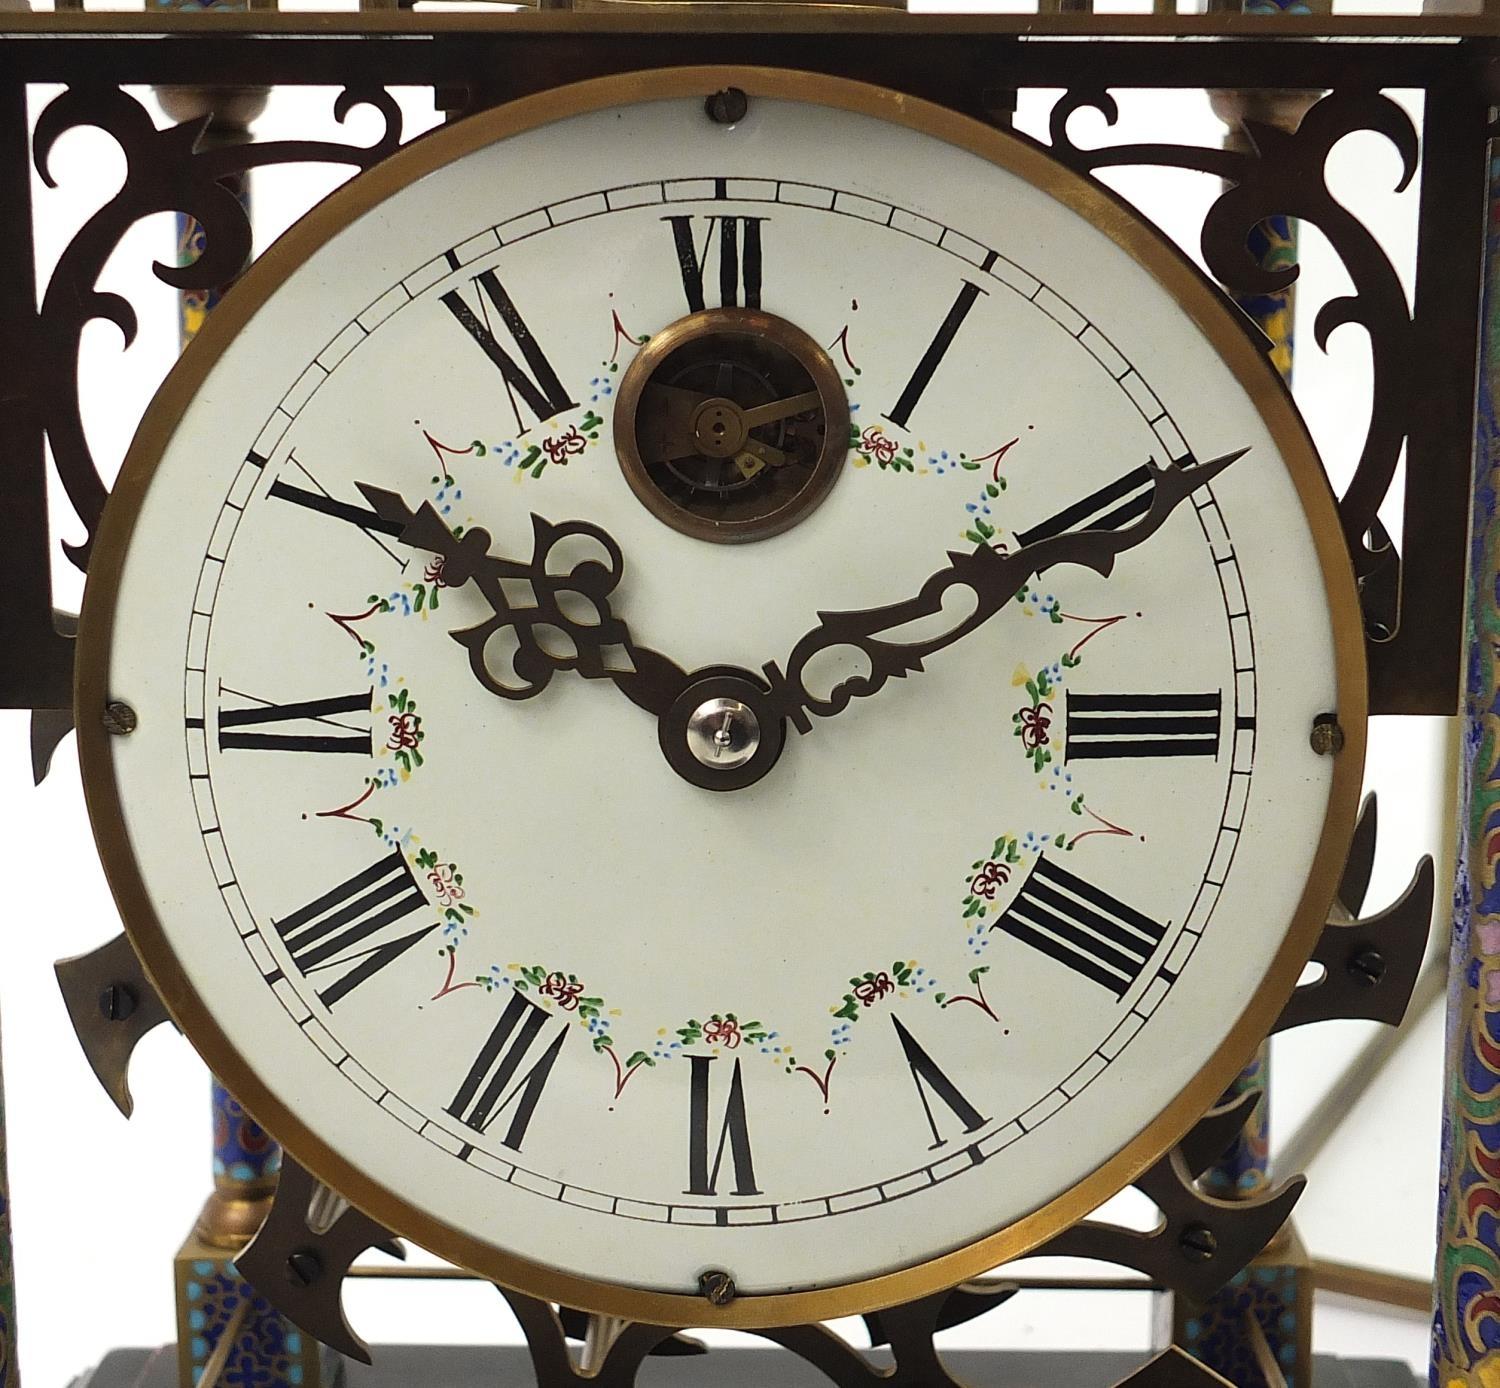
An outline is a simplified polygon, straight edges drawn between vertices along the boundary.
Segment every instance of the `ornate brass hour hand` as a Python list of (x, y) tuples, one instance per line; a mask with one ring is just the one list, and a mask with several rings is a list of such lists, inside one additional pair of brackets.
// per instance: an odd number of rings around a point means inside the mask
[(619, 546), (605, 530), (581, 520), (555, 524), (532, 514), (533, 550), (530, 559), (521, 560), (490, 553), (491, 535), (478, 526), (457, 535), (428, 502), (412, 510), (398, 493), (359, 482), (358, 489), (381, 518), (402, 526), (400, 543), (441, 557), (441, 584), (454, 589), (472, 581), (495, 615), (478, 624), (449, 633), (468, 652), (472, 671), (486, 690), (507, 700), (524, 701), (543, 693), (555, 672), (573, 670), (586, 678), (613, 680), (632, 701), (661, 718), (690, 679), (672, 660), (635, 642), (626, 623), (614, 614), (609, 601), (623, 574), (624, 562)]
[[(880, 608), (819, 614), (819, 624), (796, 642), (784, 672), (774, 661), (763, 666), (770, 687), (770, 705), (802, 733), (811, 732), (811, 716), (830, 717), (844, 710), (853, 700), (876, 694), (888, 681), (923, 669), (923, 660), (977, 630), (1011, 600), (1030, 578), (1060, 564), (1071, 563), (1109, 574), (1118, 555), (1150, 538), (1180, 502), (1247, 452), (1246, 448), (1189, 467), (1148, 465), (1155, 485), (1151, 505), (1138, 522), (1120, 530), (1090, 530), (1058, 534), (1006, 554), (982, 545), (967, 553), (949, 553), (947, 565), (932, 575), (914, 598)], [(818, 693), (809, 682), (809, 668), (818, 657), (836, 652), (846, 659), (852, 652), (863, 671), (831, 680), (826, 692)], [(943, 614), (950, 591), (963, 588), (974, 605), (957, 619), (933, 633), (931, 620)], [(903, 638), (902, 628), (921, 627)]]

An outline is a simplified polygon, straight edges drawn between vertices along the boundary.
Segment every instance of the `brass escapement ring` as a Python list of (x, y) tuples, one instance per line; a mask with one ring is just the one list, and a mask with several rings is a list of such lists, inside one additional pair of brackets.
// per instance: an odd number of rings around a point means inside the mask
[(848, 455), (850, 411), (842, 379), (826, 350), (790, 321), (755, 308), (725, 308), (691, 313), (652, 337), (625, 370), (616, 399), (614, 433), (620, 466), (635, 495), (659, 520), (681, 532), (713, 543), (741, 543), (780, 534), (806, 518), (829, 495)]

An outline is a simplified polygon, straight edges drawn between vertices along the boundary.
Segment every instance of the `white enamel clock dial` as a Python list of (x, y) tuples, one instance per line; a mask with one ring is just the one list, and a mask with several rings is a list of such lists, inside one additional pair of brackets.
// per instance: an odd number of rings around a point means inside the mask
[[(644, 1318), (771, 1323), (872, 1306), (963, 1278), (1029, 1247), (1139, 1173), (1229, 1081), (1290, 990), (1329, 900), (1358, 785), (1365, 707), (1353, 591), (1322, 474), (1272, 372), (1188, 268), (1120, 210), (1015, 140), (869, 87), (758, 71), (695, 70), (592, 84), (437, 134), (338, 195), (255, 266), (162, 392), (122, 476), (89, 584), (79, 716), (92, 810), (131, 932), (170, 1006), (228, 1084), (314, 1170), (384, 1221), (457, 1260), (557, 1301)], [(1103, 576), (1075, 563), (1047, 569), (973, 632), (847, 708), (788, 728), (779, 760), (750, 785), (716, 794), (675, 771), (652, 717), (607, 672), (554, 669), (531, 698), (501, 698), (478, 679), (461, 636), (498, 615), (454, 555), (511, 558), (502, 639), (538, 639), (557, 664), (581, 649), (574, 611), (539, 633), (534, 608), (568, 564), (534, 567), (542, 522), (598, 526), (619, 548), (608, 614), (681, 670), (779, 668), (820, 616), (905, 602), (955, 554), (1011, 552), (1048, 534), (1129, 528), (1152, 502), (1152, 472), (1243, 451)], [(826, 490), (780, 533), (723, 545), (663, 521), (621, 469), (616, 402), (634, 364), (679, 319), (724, 308), (756, 309), (806, 336), (848, 404)], [(661, 490), (698, 520), (749, 514), (803, 464), (807, 412), (758, 425), (727, 462), (657, 468)], [(672, 389), (753, 408), (786, 389), (707, 339)], [(422, 549), (373, 507), (361, 483), (436, 518), (451, 543)], [(741, 1297), (726, 1310), (685, 1302), (707, 1268), (731, 1273)], [(733, 127), (706, 118), (703, 96), (728, 84), (750, 92), (749, 113)], [(98, 730), (104, 699), (127, 701), (140, 723), (128, 738)], [(1317, 756), (1308, 733), (1328, 713), (1347, 731), (1341, 757)]]

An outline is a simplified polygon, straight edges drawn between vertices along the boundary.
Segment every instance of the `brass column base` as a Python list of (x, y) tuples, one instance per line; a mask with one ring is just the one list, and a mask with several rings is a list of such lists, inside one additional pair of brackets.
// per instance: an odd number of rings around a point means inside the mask
[[(248, 1210), (215, 1208), (228, 1199), (217, 1191), (174, 1260), (177, 1324), (178, 1388), (216, 1388), (227, 1381), (223, 1371), (233, 1365), (236, 1383), (253, 1382), (266, 1388), (340, 1388), (344, 1381), (343, 1359), (303, 1334), (283, 1318), (239, 1276), (232, 1258), (248, 1240), (248, 1234), (229, 1247), (223, 1233), (227, 1215), (238, 1222), (248, 1217)], [(202, 1238), (198, 1230), (206, 1226), (217, 1231), (214, 1242)], [(256, 1206), (259, 1202), (229, 1200), (231, 1206)]]

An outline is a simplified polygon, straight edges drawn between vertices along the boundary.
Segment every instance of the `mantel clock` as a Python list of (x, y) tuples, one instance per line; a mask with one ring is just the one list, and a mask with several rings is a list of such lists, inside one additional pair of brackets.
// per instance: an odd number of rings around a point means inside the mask
[[(1057, 1380), (1132, 1388), (1308, 1388), (1311, 1285), (1331, 1285), (1288, 1223), (1314, 1119), (1266, 1158), (1264, 1040), (1331, 1017), (1399, 1022), (1418, 985), (1436, 878), (1429, 858), (1394, 904), (1366, 911), (1376, 843), (1373, 797), (1358, 805), (1368, 714), (1452, 714), (1460, 697), (1467, 555), (1472, 575), (1471, 748), (1493, 746), (1491, 403), (1472, 480), (1480, 286), (1496, 63), (1495, 15), (1380, 19), (1267, 0), (1105, 18), (1078, 0), (1039, 0), (1036, 15), (909, 14), (880, 6), (586, 3), (528, 13), (365, 2), (356, 14), (181, 4), (110, 14), (6, 14), (0, 50), (0, 486), (13, 543), (0, 547), (0, 705), (30, 708), (34, 774), (76, 728), (88, 813), (126, 933), (56, 968), (87, 1061), (125, 1112), (135, 1043), (170, 1017), (213, 1069), (223, 1128), (214, 1194), (176, 1258), (179, 1388), (333, 1388), (364, 1347), (339, 1304), (346, 1277), (398, 1272), (361, 1256), (409, 1238), (502, 1294), (529, 1344), (511, 1369), (547, 1388), (632, 1388), (647, 1355), (694, 1353), (693, 1328), (745, 1329), (777, 1349), (715, 1351), (714, 1382), (764, 1381), (788, 1352), (842, 1388), (954, 1388), (972, 1371), (934, 1337), (1004, 1302), (1036, 1253), (1118, 1264), (1160, 1292), (1162, 1355), (1141, 1366), (1070, 1359)], [(1477, 766), (1460, 908), (1434, 1361), (1446, 1388), (1493, 1370), (1496, 1044), (1491, 768)], [(167, 210), (180, 217), (177, 264), (159, 266), (193, 339), (146, 409), (117, 478), (96, 435), (84, 339), (103, 320), (130, 338), (137, 316), (109, 276), (131, 227)], [(1287, 390), (1298, 224), (1321, 234), (1345, 278), (1299, 290), (1303, 341), (1364, 340), (1371, 384), (1337, 495)], [(55, 257), (32, 210), (61, 139), (84, 125), (117, 144), (125, 175)], [(1357, 134), (1384, 140), (1416, 232), (1415, 273), (1405, 277), (1329, 170)], [(247, 196), (252, 170), (330, 161), (358, 173), (256, 259)], [(1119, 168), (1168, 168), (1212, 182), (1194, 263), (1105, 184)], [(1207, 94), (1228, 138), (1135, 142), (1116, 122), (1128, 98), (1167, 86)], [(334, 82), (334, 122), (364, 107), (378, 134), (251, 133), (265, 91)], [(1129, 1185), (1161, 1216), (1148, 1231), (1087, 1217)], [(54, 597), (49, 559), (60, 541), (87, 581), (78, 618)], [(0, 1168), (0, 1385), (15, 1345)], [(398, 90), (430, 92), (445, 126), (409, 141)], [(111, 1354), (92, 1388), (168, 1381)], [(974, 1381), (1034, 1376), (1000, 1355)], [(372, 1384), (410, 1371), (377, 1353)]]

